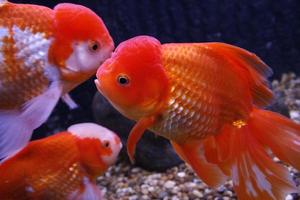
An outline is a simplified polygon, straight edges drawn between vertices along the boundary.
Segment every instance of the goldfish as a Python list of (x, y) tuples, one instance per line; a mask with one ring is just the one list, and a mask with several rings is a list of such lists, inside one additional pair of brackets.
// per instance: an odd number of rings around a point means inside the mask
[(0, 165), (0, 199), (4, 200), (8, 199), (12, 200), (39, 199), (84, 199), (88, 200), (93, 199), (102, 199), (102, 194), (100, 190), (96, 185), (96, 178), (101, 175), (115, 162), (122, 147), (120, 139), (115, 133), (99, 125), (92, 123), (81, 123), (70, 126), (67, 130), (43, 139), (32, 141), (23, 148), (14, 154), (6, 158)]
[(147, 128), (157, 134), (168, 139), (179, 156), (192, 167), (196, 174), (209, 186), (215, 188), (232, 178), (234, 189), (239, 199), (257, 199), (261, 200), (276, 199), (282, 199), (290, 192), (300, 192), (289, 175), (289, 171), (284, 166), (273, 161), (273, 156), (290, 165), (300, 170), (300, 125), (279, 114), (262, 109), (273, 101), (273, 92), (269, 89), (267, 78), (272, 74), (272, 70), (256, 55), (242, 48), (224, 43), (172, 43), (162, 44), (156, 39), (150, 36), (138, 36), (121, 43), (116, 49), (110, 58), (103, 63), (98, 69), (95, 82), (98, 89), (118, 111), (127, 117), (137, 122), (130, 132), (127, 143), (127, 149), (130, 159), (134, 161), (135, 146)]
[(98, 67), (104, 60), (110, 56), (114, 48), (114, 43), (106, 27), (101, 18), (88, 8), (80, 5), (65, 3), (59, 4), (53, 9), (41, 6), (28, 4), (16, 4), (6, 1), (0, 0), (0, 122), (0, 158), (3, 158), (18, 149), (22, 147), (29, 141), (33, 131), (35, 129), (45, 122), (61, 97), (68, 104), (70, 108), (74, 108), (78, 105), (69, 97), (68, 92), (95, 74)]

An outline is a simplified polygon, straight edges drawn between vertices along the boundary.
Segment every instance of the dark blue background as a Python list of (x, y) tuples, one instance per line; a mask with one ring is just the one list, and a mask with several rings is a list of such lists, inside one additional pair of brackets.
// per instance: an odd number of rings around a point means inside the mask
[(29, 0), (16, 0), (12, 2), (22, 2), (39, 4), (51, 7), (60, 2), (69, 2), (81, 4), (91, 8), (102, 17), (117, 44), (124, 40), (137, 35), (146, 34), (154, 36), (164, 42), (190, 42), (219, 41), (230, 43), (247, 49), (256, 53), (268, 64), (274, 69), (275, 77), (279, 77), (282, 72), (293, 71), (299, 74), (300, 70), (300, 0), (294, 0), (200, 0), (95, 0), (51, 1)]

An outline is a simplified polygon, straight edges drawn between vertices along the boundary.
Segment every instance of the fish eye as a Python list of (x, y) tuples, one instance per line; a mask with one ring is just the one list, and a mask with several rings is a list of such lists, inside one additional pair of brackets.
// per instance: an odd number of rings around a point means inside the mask
[(98, 41), (90, 41), (88, 47), (91, 52), (95, 52), (99, 50), (100, 49), (100, 45)]
[(129, 78), (125, 75), (120, 75), (117, 77), (117, 81), (120, 85), (125, 86), (129, 84)]
[(109, 148), (110, 146), (110, 142), (106, 140), (104, 142), (103, 140), (103, 145), (105, 148)]

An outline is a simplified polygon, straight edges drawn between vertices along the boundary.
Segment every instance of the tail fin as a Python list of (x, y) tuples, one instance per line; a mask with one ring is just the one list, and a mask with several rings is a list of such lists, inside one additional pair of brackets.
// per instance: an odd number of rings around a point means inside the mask
[(295, 168), (300, 171), (300, 125), (293, 122), (289, 119), (280, 115), (270, 111), (260, 110), (255, 110), (252, 114), (251, 120), (251, 124), (253, 128), (253, 134), (260, 143), (270, 148), (273, 153), (281, 160), (289, 164)]
[(233, 181), (234, 187), (237, 194), (240, 199), (259, 199), (263, 200), (272, 199), (284, 199), (287, 194), (295, 192), (300, 192), (296, 187), (292, 180), (286, 167), (280, 164), (276, 163), (272, 160), (272, 154), (299, 170), (300, 168), (300, 125), (299, 125), (280, 115), (269, 111), (254, 109), (249, 120), (245, 126), (239, 128), (231, 125), (227, 125), (222, 129), (221, 133), (216, 136), (211, 137), (204, 141), (204, 148), (206, 160), (219, 166), (223, 173), (231, 177)]
[(299, 125), (280, 115), (269, 111), (254, 109), (249, 120), (245, 126), (238, 127), (231, 125), (225, 125), (218, 135), (206, 139), (202, 141), (194, 139), (190, 139), (182, 143), (175, 143), (173, 140), (172, 144), (176, 151), (186, 162), (190, 164), (200, 178), (210, 186), (217, 186), (221, 184), (225, 181), (227, 176), (232, 178), (235, 190), (239, 198), (245, 200), (254, 200), (284, 199), (287, 194), (300, 191), (293, 182), (286, 167), (273, 161), (272, 156), (275, 155), (283, 161), (300, 170), (300, 125)]

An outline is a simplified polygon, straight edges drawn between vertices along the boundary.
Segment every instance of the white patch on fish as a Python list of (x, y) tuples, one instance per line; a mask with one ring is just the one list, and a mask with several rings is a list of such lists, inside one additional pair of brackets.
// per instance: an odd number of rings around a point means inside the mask
[(25, 191), (29, 193), (33, 193), (35, 191), (31, 186), (27, 186), (25, 189)]
[(9, 31), (8, 28), (2, 27), (0, 27), (0, 63), (1, 65), (4, 61), (4, 57), (3, 54), (1, 50), (3, 45), (3, 41), (1, 40), (5, 39), (3, 38), (9, 35)]
[(254, 188), (252, 184), (252, 181), (251, 183), (248, 179), (246, 182), (246, 189), (247, 193), (253, 197), (257, 197), (258, 195)]
[(72, 44), (72, 49), (73, 49), (72, 53), (67, 59), (65, 63), (66, 65), (66, 69), (67, 69), (73, 72), (73, 73), (88, 72), (92, 70), (96, 71), (101, 63), (105, 61), (106, 59), (110, 57), (112, 49), (112, 46), (103, 47), (99, 52), (95, 53), (90, 52), (89, 47), (89, 42), (84, 41), (82, 42), (77, 42)]
[(232, 165), (232, 172), (231, 170), (232, 176), (233, 184), (237, 186), (239, 185), (239, 179), (238, 168), (237, 163), (236, 163)]
[(110, 165), (114, 163), (115, 162), (119, 152), (122, 147), (122, 143), (117, 143), (116, 140), (116, 134), (112, 131), (106, 128), (96, 124), (92, 123), (79, 123), (81, 124), (77, 124), (70, 126), (67, 130), (67, 131), (79, 138), (82, 139), (89, 138), (93, 139), (97, 139), (101, 142), (105, 141), (109, 142), (109, 147), (112, 151), (113, 152), (109, 155), (101, 156), (101, 158), (106, 164)]
[(0, 0), (0, 8), (5, 5), (8, 1), (6, 0)]
[(79, 138), (83, 139), (88, 138), (95, 139), (99, 139), (100, 141), (105, 140), (110, 140), (108, 141), (114, 140), (114, 133), (108, 129), (96, 124), (92, 123), (79, 123), (81, 124), (76, 124), (69, 127), (68, 130), (71, 133)]
[(273, 194), (272, 190), (272, 186), (268, 180), (267, 181), (266, 177), (262, 171), (255, 165), (254, 166), (253, 164), (252, 169), (255, 174), (256, 182), (257, 182), (257, 186), (267, 192), (272, 198), (276, 199)]
[(75, 199), (82, 200), (103, 200), (103, 195), (99, 188), (92, 182), (90, 181), (88, 177), (83, 177), (82, 181), (83, 189), (82, 191), (82, 188), (79, 188), (74, 191), (73, 191), (68, 195), (67, 200), (71, 200)]
[(49, 64), (48, 59), (48, 52), (52, 41), (51, 37), (50, 39), (46, 38), (45, 33), (34, 33), (28, 28), (22, 29), (15, 25), (14, 25), (12, 29), (13, 33), (13, 38), (15, 42), (15, 46), (18, 51), (16, 57), (24, 61), (24, 66), (29, 68), (29, 69), (34, 67), (38, 65), (43, 67), (45, 75), (51, 82), (58, 81), (60, 77), (60, 73), (56, 67)]

